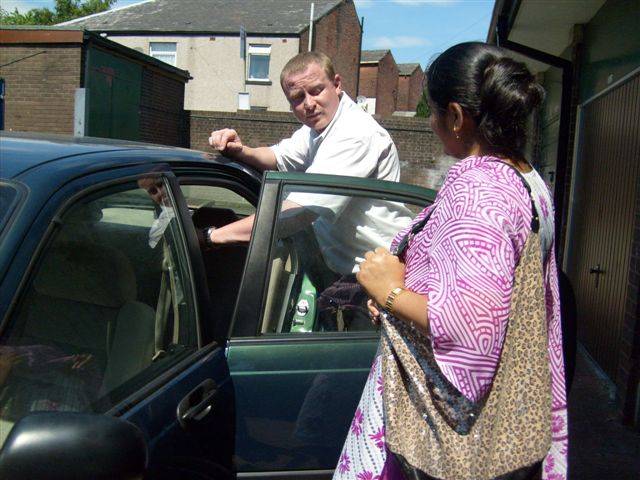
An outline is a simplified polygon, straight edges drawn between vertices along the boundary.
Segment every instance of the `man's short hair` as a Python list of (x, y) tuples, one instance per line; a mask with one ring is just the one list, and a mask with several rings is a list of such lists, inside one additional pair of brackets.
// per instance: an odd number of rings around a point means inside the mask
[(333, 63), (330, 57), (323, 53), (315, 51), (301, 52), (288, 61), (281, 72), (280, 79), (281, 87), (285, 87), (284, 82), (285, 78), (291, 75), (303, 72), (309, 65), (314, 63), (318, 65), (323, 69), (329, 80), (333, 81), (336, 75)]

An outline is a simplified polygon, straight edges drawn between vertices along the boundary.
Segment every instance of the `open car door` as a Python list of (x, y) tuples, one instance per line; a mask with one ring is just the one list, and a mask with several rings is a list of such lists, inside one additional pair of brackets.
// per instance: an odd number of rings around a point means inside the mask
[[(383, 209), (393, 221), (393, 231), (399, 231), (408, 224), (411, 218), (434, 200), (436, 192), (411, 185), (347, 177), (292, 173), (266, 172), (251, 243), (233, 320), (228, 350), (228, 360), (236, 392), (237, 429), (236, 434), (236, 458), (239, 478), (330, 478), (334, 469), (378, 345), (379, 333), (369, 320), (364, 304), (366, 297), (353, 282), (353, 277), (331, 267), (331, 249), (353, 249), (353, 245), (325, 245), (321, 233), (323, 226), (336, 222), (335, 211), (324, 211), (321, 205), (336, 202), (347, 206), (338, 214), (349, 215), (351, 206), (357, 203), (361, 210)], [(288, 221), (291, 211), (282, 212), (282, 203), (302, 194), (318, 199), (318, 205), (305, 208), (312, 213), (309, 223), (292, 228)], [(358, 229), (343, 236), (355, 242), (363, 233)], [(355, 255), (364, 257), (365, 250)]]

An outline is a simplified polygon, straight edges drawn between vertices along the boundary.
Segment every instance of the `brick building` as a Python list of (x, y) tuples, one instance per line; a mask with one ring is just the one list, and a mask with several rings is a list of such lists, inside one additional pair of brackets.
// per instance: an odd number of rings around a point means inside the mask
[(398, 82), (398, 93), (396, 111), (409, 112), (415, 112), (418, 103), (422, 94), (424, 78), (424, 72), (419, 63), (408, 63), (406, 64), (398, 64), (399, 75)]
[[(189, 110), (236, 111), (243, 99), (243, 108), (262, 111), (289, 111), (289, 105), (279, 85), (279, 75), (286, 62), (298, 53), (309, 50), (310, 10), (313, 2), (312, 48), (325, 53), (332, 58), (342, 78), (345, 91), (354, 98), (357, 91), (362, 30), (353, 0), (198, 0), (148, 0), (143, 2), (70, 21), (65, 24), (80, 26), (108, 37), (117, 42), (189, 71), (193, 78), (186, 87), (185, 108)], [(240, 36), (241, 25), (246, 33), (246, 39)], [(242, 40), (245, 48), (244, 57), (240, 54)]]
[(398, 77), (399, 71), (392, 54), (389, 50), (366, 50), (361, 52), (360, 69), (360, 80), (358, 93), (358, 97), (366, 97), (360, 99), (360, 103), (366, 105), (367, 112), (381, 116), (388, 116), (393, 114), (396, 109), (398, 97)]
[(4, 83), (4, 129), (11, 130), (83, 135), (144, 141), (179, 146), (188, 146), (188, 125), (184, 113), (184, 88), (190, 74), (133, 50), (77, 28), (35, 27), (24, 28), (1, 27), (0, 32), (0, 53), (2, 60), (0, 75)]

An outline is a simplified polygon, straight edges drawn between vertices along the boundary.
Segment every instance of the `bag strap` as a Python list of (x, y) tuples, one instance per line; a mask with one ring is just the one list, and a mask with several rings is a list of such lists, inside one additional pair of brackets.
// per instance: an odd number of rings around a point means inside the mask
[[(406, 251), (409, 243), (414, 237), (424, 229), (433, 212), (435, 209), (435, 203), (431, 209), (422, 220), (414, 224), (410, 230), (401, 240), (398, 244), (394, 254), (399, 257), (402, 257)], [(524, 186), (529, 196), (531, 204), (532, 217), (530, 226), (533, 233), (538, 233), (540, 226), (539, 216), (533, 198), (530, 186), (520, 171), (509, 163), (497, 159), (490, 161), (502, 163), (513, 169)]]

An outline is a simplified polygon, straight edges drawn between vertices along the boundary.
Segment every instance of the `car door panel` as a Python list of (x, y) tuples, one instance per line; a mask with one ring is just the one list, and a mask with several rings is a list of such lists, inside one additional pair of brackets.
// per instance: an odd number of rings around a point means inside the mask
[(328, 334), (310, 339), (300, 336), (284, 339), (265, 336), (255, 340), (232, 339), (229, 346), (228, 360), (236, 391), (236, 409), (243, 414), (237, 418), (237, 447), (238, 471), (243, 472), (260, 471), (266, 463), (270, 470), (332, 469), (334, 465), (365, 382), (378, 344), (377, 335), (355, 335), (344, 337)]
[[(234, 393), (223, 349), (212, 344), (204, 355), (201, 351), (195, 356), (184, 360), (184, 369), (168, 380), (157, 390), (138, 402), (121, 416), (135, 424), (142, 430), (147, 440), (150, 454), (150, 477), (155, 478), (197, 478), (231, 478), (234, 430)], [(208, 398), (203, 398), (206, 404), (202, 409), (207, 413), (198, 419), (182, 420), (178, 417), (178, 406), (204, 382), (212, 382), (215, 386), (214, 394)]]

